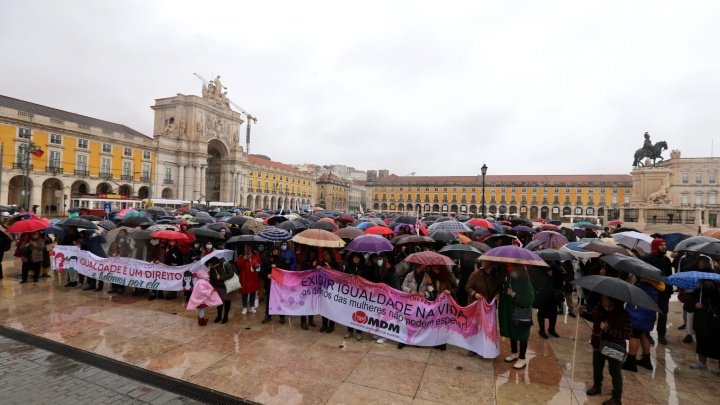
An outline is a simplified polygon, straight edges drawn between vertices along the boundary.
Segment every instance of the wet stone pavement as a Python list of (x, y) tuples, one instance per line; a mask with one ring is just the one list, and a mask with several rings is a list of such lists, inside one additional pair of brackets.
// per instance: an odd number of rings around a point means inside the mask
[(0, 336), (0, 400), (3, 405), (22, 404), (139, 404), (163, 405), (200, 404), (200, 402), (190, 400), (169, 392), (86, 365), (56, 354)]
[[(118, 296), (66, 287), (56, 274), (37, 283), (18, 284), (18, 265), (12, 261), (5, 261), (6, 278), (0, 281), (0, 324), (73, 347), (255, 402), (266, 404), (508, 404), (600, 404), (609, 398), (610, 379), (606, 368), (603, 395), (588, 398), (585, 394), (592, 377), (589, 323), (564, 316), (557, 318), (559, 338), (541, 339), (535, 326), (532, 331), (525, 370), (515, 370), (503, 360), (509, 351), (509, 341), (501, 339), (501, 355), (495, 359), (469, 358), (465, 350), (449, 345), (447, 351), (410, 347), (398, 350), (395, 343), (378, 344), (366, 338), (359, 342), (344, 339), (345, 328), (338, 324), (333, 334), (319, 333), (317, 328), (301, 330), (298, 317), (288, 317), (289, 322), (281, 326), (275, 316), (272, 323), (261, 324), (263, 313), (242, 315), (240, 302), (234, 300), (228, 324), (213, 324), (214, 308), (206, 311), (211, 323), (204, 327), (198, 327), (196, 312), (185, 310), (182, 300), (147, 301), (147, 297)], [(680, 302), (673, 301), (670, 308), (667, 346), (652, 346), (651, 353), (653, 372), (642, 368), (636, 373), (624, 371), (623, 404), (720, 404), (720, 378), (717, 361), (708, 361), (710, 370), (693, 370), (688, 367), (695, 359), (695, 345), (682, 343), (684, 333), (676, 328), (682, 321)], [(33, 396), (32, 382), (25, 381), (8, 384), (0, 377), (0, 389), (8, 389), (17, 397), (19, 390)], [(573, 382), (573, 353), (576, 324), (579, 329)], [(58, 389), (73, 384), (68, 378)], [(65, 389), (77, 393), (78, 389)]]

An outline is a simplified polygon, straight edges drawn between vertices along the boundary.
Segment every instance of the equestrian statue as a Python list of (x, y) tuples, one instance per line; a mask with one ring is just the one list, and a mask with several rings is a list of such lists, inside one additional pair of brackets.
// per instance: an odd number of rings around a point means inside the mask
[(647, 131), (644, 135), (644, 139), (645, 137), (643, 148), (636, 150), (634, 155), (634, 159), (633, 166), (645, 166), (645, 164), (641, 162), (645, 158), (649, 158), (653, 160), (653, 165), (655, 167), (656, 159), (660, 159), (661, 162), (665, 159), (661, 156), (662, 151), (668, 149), (667, 143), (663, 141), (658, 142), (653, 145), (650, 139), (650, 135)]

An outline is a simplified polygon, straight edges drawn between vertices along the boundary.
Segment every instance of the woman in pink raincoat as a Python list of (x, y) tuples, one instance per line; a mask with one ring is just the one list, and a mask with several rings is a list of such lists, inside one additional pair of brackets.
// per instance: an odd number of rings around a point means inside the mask
[(196, 272), (197, 280), (194, 285), (192, 292), (187, 305), (187, 310), (199, 309), (198, 320), (198, 324), (201, 326), (205, 326), (208, 321), (204, 316), (206, 307), (216, 307), (222, 305), (223, 301), (213, 287), (209, 282), (209, 275), (207, 270), (201, 269)]

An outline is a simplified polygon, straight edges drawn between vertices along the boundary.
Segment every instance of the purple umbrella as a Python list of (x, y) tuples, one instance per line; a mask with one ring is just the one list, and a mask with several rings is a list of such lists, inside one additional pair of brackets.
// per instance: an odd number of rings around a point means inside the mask
[(562, 246), (566, 245), (568, 242), (567, 238), (561, 234), (553, 231), (542, 231), (534, 235), (532, 239), (533, 247), (539, 249), (557, 249)]
[(536, 232), (533, 228), (526, 226), (516, 226), (511, 229), (517, 232), (523, 232), (532, 233), (536, 233)]
[(511, 263), (546, 267), (548, 266), (546, 262), (536, 254), (529, 250), (515, 246), (507, 245), (494, 248), (486, 252), (481, 256), (482, 260)]
[(367, 253), (376, 253), (392, 251), (393, 247), (392, 243), (382, 236), (369, 234), (367, 235), (359, 236), (346, 245), (345, 249), (349, 251)]

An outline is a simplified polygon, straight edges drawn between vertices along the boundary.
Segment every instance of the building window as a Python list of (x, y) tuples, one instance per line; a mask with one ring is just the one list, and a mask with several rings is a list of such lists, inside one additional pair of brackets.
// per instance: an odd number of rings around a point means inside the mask
[(105, 153), (110, 153), (112, 152), (112, 148), (111, 144), (103, 143), (102, 146), (102, 152)]
[(606, 197), (603, 195), (601, 195), (600, 198), (600, 204), (602, 205), (606, 204)]
[(58, 134), (51, 134), (50, 137), (50, 143), (53, 144), (61, 144), (62, 142), (62, 136)]
[(59, 171), (61, 164), (61, 159), (60, 152), (58, 151), (50, 151), (49, 158), (49, 166), (53, 169), (58, 169)]
[(629, 194), (630, 193), (630, 189), (629, 188), (625, 188), (627, 189), (624, 189), (625, 194)]
[(618, 189), (616, 188), (615, 187), (612, 191), (613, 194), (617, 194), (618, 193)]
[(575, 207), (575, 214), (578, 215), (582, 215), (583, 211), (581, 207), (577, 207), (576, 209)]
[(165, 172), (165, 179), (167, 180), (171, 180), (172, 178), (172, 168), (168, 167), (166, 167)]
[(695, 195), (695, 205), (701, 205), (702, 203), (702, 196), (700, 195)]
[(131, 176), (132, 174), (132, 162), (128, 161), (124, 161), (123, 164), (123, 171), (122, 175), (125, 176)]
[(83, 149), (87, 149), (88, 147), (88, 140), (84, 139), (78, 139), (77, 147)]
[(30, 140), (31, 138), (31, 130), (28, 128), (19, 128), (18, 134), (19, 138), (27, 139)]
[(624, 197), (624, 204), (629, 204), (630, 202), (630, 196), (626, 195)]
[(557, 193), (559, 193), (559, 188), (554, 188), (554, 192)]
[(151, 152), (149, 151), (143, 151), (143, 159), (148, 160), (151, 158)]
[(682, 197), (682, 204), (685, 205), (689, 205), (689, 196), (687, 194), (683, 194)]
[(124, 148), (124, 156), (132, 157), (132, 148), (126, 148), (128, 147)]
[(600, 191), (601, 193), (605, 193), (606, 192), (605, 188), (601, 188)]
[(144, 178), (140, 180), (144, 181), (148, 181), (150, 177), (151, 166), (148, 164), (143, 164), (142, 167), (142, 176)]
[(612, 204), (617, 204), (618, 202), (618, 200), (617, 195), (613, 195), (612, 198)]
[(87, 171), (87, 166), (88, 156), (86, 155), (77, 155), (76, 165), (76, 169), (79, 171)]
[(702, 173), (697, 172), (695, 176), (695, 182), (698, 184), (702, 183)]
[(689, 174), (687, 173), (682, 173), (682, 183), (685, 184), (689, 183)]
[(526, 188), (522, 188), (521, 191), (523, 193), (527, 192), (526, 191)]
[(588, 188), (588, 193), (593, 193), (594, 191), (594, 189), (590, 188), (589, 190)]
[(109, 175), (111, 170), (111, 159), (107, 158), (101, 158), (101, 169), (100, 174), (103, 175)]
[(501, 188), (501, 192), (504, 193), (506, 192), (506, 188), (502, 187), (504, 188)]
[(717, 195), (715, 194), (709, 194), (708, 197), (708, 204), (711, 205), (715, 205), (717, 204), (716, 199), (717, 201)]
[(511, 188), (511, 192), (514, 193), (516, 192), (516, 188)]

